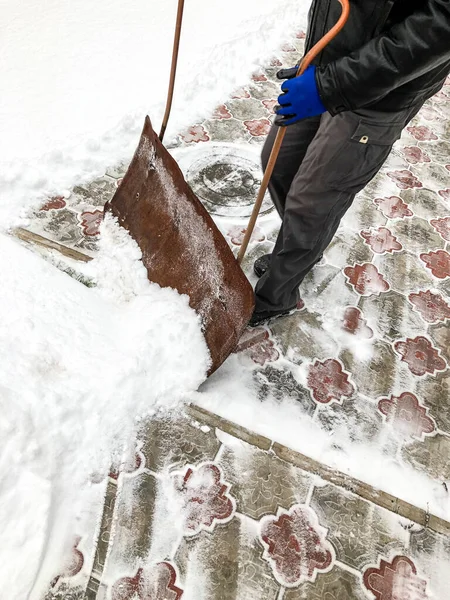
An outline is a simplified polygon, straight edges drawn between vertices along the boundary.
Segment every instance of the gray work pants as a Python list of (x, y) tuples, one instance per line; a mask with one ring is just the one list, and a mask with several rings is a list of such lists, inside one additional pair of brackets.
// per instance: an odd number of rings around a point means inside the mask
[[(351, 205), (357, 193), (363, 189), (379, 171), (389, 154), (395, 141), (400, 138), (403, 129), (419, 110), (420, 106), (416, 106), (392, 114), (366, 109), (355, 112), (345, 112), (333, 117), (328, 113), (301, 121), (288, 127), (278, 160), (276, 164), (269, 188), (273, 202), (282, 220), (282, 225), (271, 257), (270, 268), (260, 279), (256, 287), (256, 311), (290, 309), (296, 305), (299, 297), (299, 285), (330, 243), (345, 213)], [(262, 153), (263, 168), (266, 167), (277, 129), (272, 127)]]

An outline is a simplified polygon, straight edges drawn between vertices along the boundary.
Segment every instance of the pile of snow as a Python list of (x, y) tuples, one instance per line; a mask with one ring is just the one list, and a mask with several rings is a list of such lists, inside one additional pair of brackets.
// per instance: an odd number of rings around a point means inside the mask
[[(0, 225), (16, 220), (24, 207), (98, 176), (122, 159), (128, 161), (137, 145), (145, 114), (150, 114), (155, 129), (159, 129), (165, 105), (178, 0), (135, 0), (131, 3), (115, 0), (74, 0), (67, 2), (48, 0), (43, 4), (32, 0), (0, 0), (2, 31), (0, 38), (0, 80), (2, 84), (0, 105)], [(271, 0), (227, 0), (190, 0), (186, 2), (176, 88), (171, 120), (166, 136), (167, 141), (200, 118), (204, 118), (237, 87), (248, 82), (250, 74), (264, 64), (303, 22), (311, 0), (285, 0), (281, 6)]]
[[(197, 388), (206, 376), (209, 358), (197, 315), (188, 307), (188, 299), (148, 283), (137, 248), (109, 223), (103, 233), (104, 252), (87, 270), (99, 287), (89, 290), (0, 233), (0, 266), (2, 274), (0, 341), (3, 356), (0, 365), (0, 524), (2, 531), (0, 588), (7, 590), (11, 600), (39, 597), (58, 565), (79, 501), (91, 474), (105, 473), (133, 441), (135, 419), (162, 406), (169, 407)], [(177, 0), (137, 0), (130, 4), (115, 0), (48, 2), (0, 0), (3, 29), (0, 39), (0, 132), (0, 230), (7, 230), (44, 199), (103, 174), (107, 167), (132, 158), (146, 113), (150, 114), (157, 129), (163, 114), (168, 83)], [(270, 0), (228, 1), (190, 0), (186, 5), (176, 93), (167, 140), (208, 113), (265, 62), (302, 22), (311, 1), (286, 0), (282, 7)]]
[(205, 378), (209, 363), (209, 355), (201, 330), (200, 319), (188, 305), (188, 298), (148, 282), (139, 250), (123, 230), (109, 219), (104, 226), (101, 256), (89, 266), (90, 274), (99, 281), (99, 289), (86, 288), (4, 235), (0, 235), (0, 268), (2, 275), (0, 338), (2, 357), (0, 364), (0, 438), (3, 442), (0, 457), (0, 527), (2, 534), (0, 589), (7, 589), (11, 600), (21, 600), (39, 597), (60, 564), (64, 543), (71, 539), (73, 524), (83, 489), (88, 486), (90, 475), (107, 474), (113, 461), (118, 461), (134, 441), (135, 420), (163, 407), (172, 407), (181, 402), (188, 392), (195, 391)]

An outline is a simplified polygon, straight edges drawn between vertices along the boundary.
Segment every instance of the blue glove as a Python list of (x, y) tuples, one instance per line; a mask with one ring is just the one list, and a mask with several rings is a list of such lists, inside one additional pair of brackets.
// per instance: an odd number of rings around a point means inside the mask
[(279, 105), (275, 110), (277, 117), (274, 124), (281, 126), (287, 126), (309, 117), (317, 116), (327, 111), (320, 97), (315, 78), (316, 66), (309, 66), (301, 76), (295, 77), (298, 67), (282, 70), (276, 76), (281, 79), (288, 79), (282, 84), (281, 88), (284, 93), (279, 96), (278, 101)]

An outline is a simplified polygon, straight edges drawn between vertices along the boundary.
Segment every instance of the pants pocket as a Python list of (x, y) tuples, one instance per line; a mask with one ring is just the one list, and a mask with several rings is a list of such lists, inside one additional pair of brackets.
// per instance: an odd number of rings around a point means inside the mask
[(365, 187), (378, 172), (389, 155), (393, 145), (401, 136), (404, 123), (395, 122), (389, 123), (375, 123), (360, 119), (351, 130), (350, 136), (342, 144), (329, 164), (330, 182), (334, 188), (340, 191), (350, 192), (355, 194)]

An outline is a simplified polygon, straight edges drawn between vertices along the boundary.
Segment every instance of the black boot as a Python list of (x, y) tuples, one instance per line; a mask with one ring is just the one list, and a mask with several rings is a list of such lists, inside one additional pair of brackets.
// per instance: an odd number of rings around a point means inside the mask
[(271, 254), (265, 254), (258, 258), (255, 262), (253, 268), (255, 273), (257, 277), (261, 277), (269, 268), (270, 266)]
[(248, 327), (256, 327), (260, 325), (267, 324), (271, 323), (278, 318), (287, 316), (292, 314), (297, 311), (297, 305), (289, 309), (285, 309), (270, 311), (254, 312), (248, 324)]

